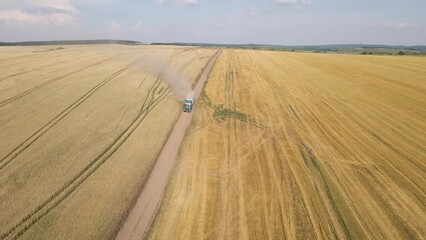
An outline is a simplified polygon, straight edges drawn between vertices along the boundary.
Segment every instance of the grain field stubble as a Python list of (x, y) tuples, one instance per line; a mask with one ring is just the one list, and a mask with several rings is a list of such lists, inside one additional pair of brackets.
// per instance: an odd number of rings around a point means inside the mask
[(269, 51), (225, 50), (218, 60), (210, 76), (199, 105), (196, 109), (193, 122), (188, 131), (158, 215), (149, 234), (149, 239), (420, 239), (426, 237), (426, 197), (425, 193), (426, 125), (426, 78), (426, 58), (417, 57), (367, 56), (273, 52)]
[[(72, 238), (77, 239), (112, 238), (147, 177), (180, 109), (180, 105), (160, 75), (145, 69), (139, 63), (153, 57), (164, 63), (164, 68), (174, 68), (187, 78), (190, 85), (214, 51), (206, 49), (175, 47), (157, 47), (151, 46), (127, 47), (114, 45), (114, 52), (107, 46), (67, 46), (65, 51), (56, 51), (40, 54), (28, 54), (1, 60), (0, 64), (16, 64), (0, 83), (0, 91), (4, 97), (0, 109), (1, 115), (0, 207), (2, 214), (0, 218), (0, 239), (37, 239)], [(16, 74), (17, 69), (32, 65), (34, 59), (45, 59), (44, 65)], [(58, 59), (71, 64), (54, 64)], [(52, 56), (51, 60), (43, 58), (47, 55)], [(84, 60), (72, 61), (80, 56)]]

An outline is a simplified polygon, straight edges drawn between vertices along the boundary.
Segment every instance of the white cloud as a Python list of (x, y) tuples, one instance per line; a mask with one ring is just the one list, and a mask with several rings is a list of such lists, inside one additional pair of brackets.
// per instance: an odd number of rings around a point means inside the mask
[(72, 6), (69, 0), (28, 0), (29, 4), (30, 7), (39, 8), (49, 8), (56, 11), (61, 12), (75, 13), (77, 12), (74, 6)]
[(283, 4), (302, 4), (307, 5), (311, 4), (311, 0), (275, 0), (276, 3)]
[(418, 27), (420, 26), (415, 24), (411, 24), (400, 22), (387, 22), (383, 23), (375, 23), (368, 25), (371, 27), (391, 28), (401, 28), (414, 27)]
[(4, 10), (0, 11), (0, 22), (5, 22), (8, 26), (18, 25), (22, 27), (28, 25), (51, 25), (58, 26), (71, 25), (75, 25), (78, 12), (74, 6), (72, 6), (69, 0), (27, 0), (25, 1), (17, 1), (14, 9)]
[(227, 26), (227, 24), (226, 24), (222, 21), (216, 21), (210, 24), (212, 27), (220, 27), (218, 28), (223, 27)]
[(109, 26), (107, 30), (109, 32), (117, 32), (121, 31), (121, 24), (114, 21), (111, 21)]
[(141, 21), (138, 21), (134, 27), (132, 28), (135, 30), (139, 30), (140, 29), (142, 25)]
[(195, 5), (199, 3), (199, 0), (156, 0), (156, 3), (160, 5), (168, 4), (179, 5), (187, 6), (190, 5)]
[(29, 23), (34, 23), (44, 21), (45, 19), (41, 16), (34, 14), (29, 14), (18, 9), (14, 10), (12, 10), (0, 11), (0, 21), (9, 22), (18, 22), (22, 24)]

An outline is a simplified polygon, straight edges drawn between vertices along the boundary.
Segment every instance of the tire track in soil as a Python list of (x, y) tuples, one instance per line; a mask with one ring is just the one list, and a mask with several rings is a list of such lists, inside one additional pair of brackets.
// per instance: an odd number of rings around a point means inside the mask
[(17, 59), (28, 57), (36, 57), (40, 54), (34, 55), (36, 54), (33, 53), (29, 54), (23, 55), (11, 57), (2, 59), (0, 59), (0, 63), (5, 62), (12, 60)]
[[(45, 216), (63, 201), (81, 185), (88, 178), (112, 156), (125, 142), (139, 126), (148, 115), (170, 92), (170, 88), (168, 86), (166, 91), (162, 91), (156, 92), (163, 80), (162, 76), (158, 76), (156, 81), (151, 87), (137, 115), (133, 121), (129, 124), (127, 128), (122, 131), (102, 152), (79, 172), (75, 176), (30, 213), (11, 228), (0, 236), (1, 240), (8, 239), (17, 239), (21, 236), (36, 223)], [(166, 62), (165, 67), (168, 67), (172, 60), (177, 54), (172, 54)]]
[[(237, 160), (236, 162), (238, 173), (236, 176), (237, 180), (238, 196), (238, 221), (241, 223), (240, 232), (242, 238), (248, 238), (248, 234), (246, 212), (246, 204), (244, 199), (246, 199), (243, 185), (245, 184), (244, 177), (243, 164), (240, 152), (235, 149), (234, 153)], [(229, 97), (230, 109), (235, 112), (237, 111), (237, 107), (235, 95), (235, 76), (238, 81), (238, 74), (237, 69), (241, 69), (234, 66), (240, 62), (235, 56), (235, 52), (233, 52), (231, 57), (229, 79)], [(232, 119), (233, 123), (234, 141), (234, 148), (239, 146), (238, 139), (237, 128), (240, 123), (236, 118)]]
[[(151, 90), (151, 96), (147, 96), (136, 119), (106, 148), (70, 181), (52, 195), (44, 202), (40, 205), (31, 213), (24, 217), (22, 220), (0, 237), (0, 239), (5, 239), (9, 237), (12, 239), (17, 239), (64, 200), (101, 166), (117, 151), (137, 128), (146, 117), (151, 110), (171, 91), (168, 90), (159, 95), (154, 96), (156, 90), (160, 84), (155, 84)], [(161, 83), (161, 78), (156, 82)], [(14, 233), (17, 233), (13, 236), (10, 236)]]
[[(6, 65), (1, 65), (1, 59), (0, 62), (0, 67), (2, 68), (6, 68), (18, 65), (23, 64), (22, 62), (17, 62)], [(97, 53), (87, 53), (87, 55), (81, 55), (83, 56), (79, 58), (81, 58), (92, 57), (90, 56), (100, 55)], [(79, 52), (72, 52), (69, 54), (82, 54)], [(61, 58), (62, 56), (58, 57), (56, 58)], [(75, 60), (74, 58), (73, 61)]]
[(80, 69), (71, 72), (52, 79), (42, 83), (36, 86), (17, 95), (8, 99), (4, 100), (0, 102), (0, 108), (23, 97), (41, 88), (51, 84), (67, 77), (69, 77), (75, 74), (83, 71), (95, 66), (97, 66), (108, 61), (109, 61), (115, 57), (116, 56), (114, 56), (95, 63), (84, 67)]
[(36, 52), (32, 52), (28, 54), (16, 56), (5, 58), (0, 59), (0, 65), (3, 62), (7, 62), (7, 61), (19, 59), (24, 58), (36, 58), (41, 56), (43, 57), (45, 57), (41, 55), (51, 55), (55, 53), (57, 51), (48, 50), (50, 51)]
[[(225, 87), (225, 98), (227, 102), (228, 108), (232, 110), (232, 100), (231, 78), (233, 77), (232, 72), (232, 65), (234, 58), (234, 51), (232, 51), (229, 57), (228, 62), (228, 68), (226, 72)], [(231, 145), (233, 145), (231, 142), (231, 118), (227, 117), (227, 143), (226, 166), (226, 171), (229, 175), (229, 170), (233, 168), (233, 165), (231, 168), (231, 153), (232, 149)], [(225, 196), (221, 196), (225, 199), (223, 200), (224, 206), (224, 216), (233, 216), (233, 210), (230, 206), (229, 196), (225, 194)], [(232, 231), (230, 227), (226, 225), (225, 233), (228, 239), (231, 234), (233, 234), (229, 231)], [(232, 217), (225, 217), (227, 223), (232, 222)], [(225, 182), (222, 184), (226, 184), (224, 189), (229, 189), (229, 183)], [(236, 212), (234, 212), (236, 217)], [(229, 176), (227, 179), (229, 180)]]
[(8, 79), (14, 77), (22, 75), (35, 71), (48, 67), (58, 64), (56, 63), (52, 63), (54, 64), (49, 64), (41, 67), (28, 70), (12, 74), (6, 76), (2, 78), (0, 78), (0, 82)]
[[(53, 62), (55, 63), (45, 65), (43, 66), (38, 67), (28, 70), (12, 74), (8, 75), (9, 76), (5, 76), (1, 78), (0, 77), (0, 82), (8, 79), (14, 77), (26, 74), (27, 73), (28, 73), (40, 70), (51, 66), (58, 65), (58, 62)], [(90, 54), (89, 56), (84, 56), (75, 58), (71, 61), (74, 61), (91, 56)], [(70, 61), (63, 61), (59, 63), (67, 63)], [(97, 54), (92, 54), (92, 56), (96, 55)], [(9, 67), (8, 65), (7, 67)]]
[(85, 101), (98, 90), (107, 83), (119, 75), (135, 63), (132, 63), (114, 73), (110, 76), (92, 88), (88, 91), (76, 101), (74, 102), (65, 109), (55, 117), (34, 133), (23, 142), (16, 147), (4, 157), (0, 161), (0, 171), (17, 157), (21, 153), (26, 149), (33, 143), (42, 136), (50, 129), (58, 123), (76, 108)]

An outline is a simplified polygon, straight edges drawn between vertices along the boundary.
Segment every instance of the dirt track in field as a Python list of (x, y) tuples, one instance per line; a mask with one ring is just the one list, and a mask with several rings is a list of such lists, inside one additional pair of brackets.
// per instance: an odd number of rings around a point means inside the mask
[[(117, 240), (132, 239), (142, 239), (147, 232), (155, 216), (162, 199), (163, 193), (169, 178), (170, 172), (174, 166), (175, 160), (187, 128), (190, 124), (192, 119), (192, 113), (182, 113), (179, 117), (168, 139), (161, 152), (154, 168), (151, 173), (149, 178), (143, 189), (143, 190), (128, 218), (116, 238)], [(220, 53), (218, 51), (212, 58), (200, 76), (194, 89), (197, 100), (210, 72), (216, 60)]]

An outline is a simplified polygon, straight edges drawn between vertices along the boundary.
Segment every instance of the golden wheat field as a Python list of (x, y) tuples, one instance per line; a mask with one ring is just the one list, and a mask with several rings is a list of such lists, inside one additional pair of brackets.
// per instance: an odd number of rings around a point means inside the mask
[[(208, 49), (166, 46), (143, 46), (93, 45), (89, 46), (37, 47), (0, 47), (0, 239), (109, 239), (113, 238), (138, 195), (181, 109), (181, 105), (160, 72), (156, 72), (155, 68), (170, 69), (186, 77), (189, 87), (216, 51)], [(153, 62), (159, 66), (153, 67), (144, 64)]]
[(193, 122), (188, 130), (158, 215), (148, 235), (150, 239), (426, 239), (426, 57), (369, 56), (333, 54), (294, 53), (227, 49), (223, 51), (212, 71), (195, 111)]

